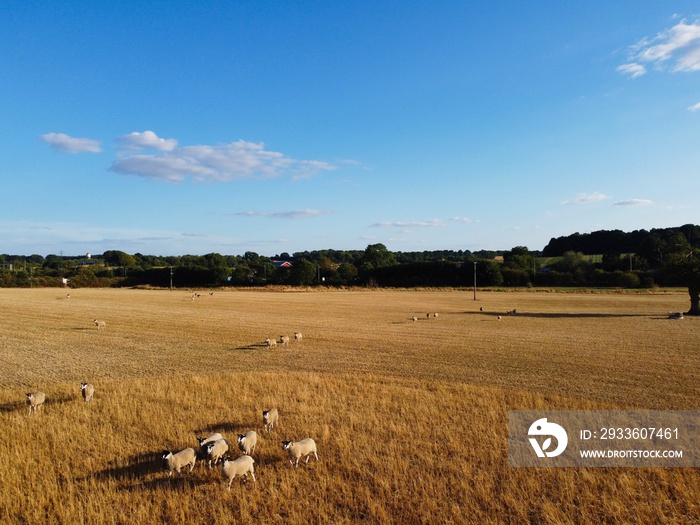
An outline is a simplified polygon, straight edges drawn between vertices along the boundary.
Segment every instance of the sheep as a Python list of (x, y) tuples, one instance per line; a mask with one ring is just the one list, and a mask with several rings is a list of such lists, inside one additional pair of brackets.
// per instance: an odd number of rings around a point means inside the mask
[(35, 413), (42, 406), (46, 399), (45, 394), (40, 391), (32, 393), (26, 393), (27, 400), (26, 402), (29, 408), (29, 415), (31, 415), (33, 410)]
[(193, 448), (189, 447), (174, 454), (170, 451), (164, 451), (162, 456), (165, 461), (165, 467), (169, 472), (169, 477), (172, 477), (173, 470), (180, 474), (182, 468), (188, 465), (190, 466), (189, 471), (191, 472), (195, 466), (196, 458), (196, 454)]
[(267, 433), (270, 433), (273, 427), (277, 425), (279, 416), (278, 411), (275, 407), (271, 409), (262, 411), (263, 420), (264, 428)]
[(106, 322), (103, 320), (101, 320), (95, 319), (94, 322), (97, 327), (98, 330), (101, 330), (106, 329)]
[(281, 335), (280, 338), (280, 340), (281, 346), (288, 347), (290, 339), (289, 336), (285, 335)]
[(232, 461), (228, 458), (224, 458), (222, 462), (222, 476), (224, 480), (228, 479), (228, 489), (230, 492), (232, 481), (237, 475), (242, 477), (245, 483), (247, 480), (247, 475), (249, 472), (254, 482), (256, 481), (254, 473), (254, 459), (248, 455), (244, 455)]
[(244, 434), (238, 434), (238, 446), (241, 451), (246, 455), (251, 455), (254, 453), (255, 447), (257, 443), (257, 433), (251, 429)]
[[(299, 458), (306, 455), (306, 463), (307, 463), (312, 452), (318, 462), (318, 458), (316, 444), (313, 439), (307, 438), (297, 442), (282, 441), (282, 449), (288, 451), (290, 462), (293, 466), (298, 467)], [(295, 464), (292, 459), (297, 459)]]
[(499, 321), (503, 318), (499, 315), (497, 317), (498, 322)]
[(414, 317), (413, 315), (412, 320), (414, 323), (417, 322), (418, 319), (415, 315)]
[(273, 339), (267, 338), (264, 342), (267, 344), (268, 348), (272, 349), (277, 347), (277, 343), (276, 339)]
[(90, 402), (94, 394), (94, 386), (91, 384), (86, 383), (88, 382), (82, 382), (81, 385), (81, 392), (83, 399), (84, 397), (85, 402)]
[(302, 333), (298, 332), (295, 332), (294, 334), (294, 338), (295, 342), (297, 342), (301, 343), (302, 341)]
[(438, 313), (434, 313), (433, 316), (435, 318), (439, 317), (438, 316)]
[(211, 468), (218, 463), (218, 462), (229, 449), (229, 445), (227, 440), (224, 437), (216, 441), (208, 443), (206, 446), (207, 455), (209, 463), (209, 467)]
[(218, 433), (214, 433), (209, 436), (205, 438), (200, 437), (196, 437), (200, 447), (200, 449), (204, 450), (205, 449), (207, 444), (211, 442), (212, 443), (218, 440), (223, 438), (222, 434)]

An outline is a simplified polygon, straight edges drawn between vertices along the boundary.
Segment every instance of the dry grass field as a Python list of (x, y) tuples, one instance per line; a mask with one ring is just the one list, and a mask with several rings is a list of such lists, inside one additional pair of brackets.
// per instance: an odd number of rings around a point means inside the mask
[[(270, 290), (202, 292), (194, 301), (187, 291), (75, 289), (67, 299), (65, 289), (1, 289), (0, 294), (0, 459), (0, 522), (29, 524), (274, 523), (427, 523), (700, 523), (700, 471), (690, 468), (572, 468), (518, 469), (507, 466), (507, 410), (512, 409), (654, 409), (697, 410), (700, 393), (700, 319), (667, 320), (667, 312), (687, 308), (688, 294), (480, 292), (475, 302), (470, 291), (324, 291)], [(199, 462), (192, 472), (170, 478), (162, 465), (161, 451), (197, 447), (196, 436), (220, 431), (231, 440), (247, 429), (257, 430), (256, 483), (234, 481), (229, 493), (219, 471)], [(292, 469), (279, 441), (315, 438), (320, 458)], [(302, 331), (303, 342), (269, 351), (261, 341)], [(262, 431), (261, 410), (277, 406), (281, 423), (269, 436)], [(43, 390), (48, 400), (38, 413), (28, 417), (25, 392)], [(88, 405), (80, 397), (80, 381), (94, 383), (96, 395)], [(93, 319), (105, 320), (107, 329), (98, 331)], [(502, 315), (515, 307), (517, 316)]]

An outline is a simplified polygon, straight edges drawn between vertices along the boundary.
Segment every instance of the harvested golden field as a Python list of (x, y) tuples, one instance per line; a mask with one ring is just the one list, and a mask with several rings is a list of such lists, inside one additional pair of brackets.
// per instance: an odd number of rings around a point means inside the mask
[[(185, 291), (95, 290), (34, 290), (4, 289), (0, 291), (0, 416), (3, 431), (0, 435), (0, 522), (15, 523), (608, 523), (697, 523), (700, 519), (700, 473), (694, 468), (510, 468), (507, 459), (507, 410), (512, 409), (652, 409), (697, 410), (700, 391), (700, 319), (667, 320), (668, 311), (685, 309), (688, 295), (480, 292), (476, 302), (469, 291), (318, 291), (272, 290), (202, 292), (198, 298)], [(197, 447), (196, 437), (220, 432), (231, 441), (231, 456), (237, 457), (236, 434), (255, 429), (260, 438), (254, 454), (257, 482), (234, 480), (229, 493), (219, 471), (199, 462), (192, 472), (167, 477), (160, 451)], [(309, 437), (317, 441), (319, 460), (292, 468), (279, 442)], [(262, 341), (302, 331), (303, 341), (269, 351)], [(269, 436), (262, 430), (261, 410), (278, 407), (281, 421)], [(46, 392), (47, 403), (29, 417), (24, 394), (37, 390)], [(95, 399), (86, 404), (80, 396), (80, 381), (95, 384)], [(106, 328), (99, 331), (93, 320), (105, 320)]]

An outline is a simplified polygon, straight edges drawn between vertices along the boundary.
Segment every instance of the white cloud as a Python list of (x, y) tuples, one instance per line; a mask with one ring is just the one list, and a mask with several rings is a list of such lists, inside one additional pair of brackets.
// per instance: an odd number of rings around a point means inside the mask
[(643, 206), (652, 204), (652, 200), (642, 199), (627, 199), (629, 200), (618, 201), (611, 206)]
[(177, 147), (178, 141), (175, 139), (164, 139), (159, 137), (152, 131), (147, 130), (142, 133), (134, 132), (123, 136), (117, 139), (117, 143), (121, 148), (129, 150), (140, 150), (150, 148), (162, 151), (172, 151)]
[(450, 220), (457, 222), (468, 224), (478, 223), (481, 222), (477, 219), (474, 219), (466, 217), (454, 217)]
[(697, 103), (687, 108), (687, 109), (692, 112), (694, 112), (700, 110), (700, 102)]
[(331, 212), (311, 209), (305, 209), (303, 210), (297, 210), (281, 212), (257, 211), (253, 210), (236, 213), (235, 215), (250, 217), (264, 217), (269, 218), (290, 219), (309, 218), (327, 215)]
[(599, 192), (589, 193), (591, 194), (583, 193), (579, 193), (578, 196), (572, 199), (568, 199), (561, 202), (562, 205), (571, 204), (586, 204), (596, 202), (607, 199), (610, 199), (611, 197), (606, 195)]
[(432, 219), (425, 221), (393, 221), (395, 222), (387, 221), (383, 221), (370, 225), (370, 227), (397, 227), (401, 228), (424, 227), (440, 227), (445, 226), (444, 222), (438, 219)]
[(652, 38), (644, 38), (631, 47), (630, 56), (630, 63), (618, 67), (617, 70), (624, 74), (630, 74), (633, 78), (644, 74), (644, 67), (639, 64), (648, 63), (659, 69), (667, 69), (673, 72), (687, 72), (700, 71), (700, 19), (690, 24), (682, 19), (678, 24), (658, 34)]
[(272, 178), (290, 174), (294, 179), (312, 176), (321, 171), (334, 170), (336, 166), (320, 161), (296, 160), (281, 153), (265, 150), (264, 143), (254, 143), (240, 140), (235, 142), (211, 146), (207, 145), (187, 146), (155, 154), (142, 154), (129, 156), (115, 160), (110, 169), (117, 173), (137, 175), (162, 181), (177, 182), (190, 178), (200, 182), (218, 182), (248, 178)]
[(624, 64), (617, 67), (616, 70), (621, 73), (630, 75), (631, 78), (636, 78), (645, 74), (646, 74), (646, 68), (640, 64), (634, 63), (627, 63), (629, 64)]
[(102, 149), (99, 141), (85, 138), (75, 138), (63, 133), (48, 133), (40, 136), (41, 139), (56, 150), (68, 153), (100, 153)]

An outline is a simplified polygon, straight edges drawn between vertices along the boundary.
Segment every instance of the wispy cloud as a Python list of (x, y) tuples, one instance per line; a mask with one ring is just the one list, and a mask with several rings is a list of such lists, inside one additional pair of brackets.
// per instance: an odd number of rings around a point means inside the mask
[[(178, 182), (190, 178), (198, 182), (222, 182), (231, 180), (272, 178), (288, 175), (294, 178), (310, 177), (322, 171), (333, 170), (337, 167), (325, 162), (312, 160), (296, 160), (281, 153), (266, 150), (263, 143), (256, 143), (241, 140), (234, 142), (212, 146), (208, 145), (186, 146), (151, 154), (141, 154), (129, 156), (115, 160), (110, 169), (115, 172), (123, 174), (132, 174), (161, 181)], [(143, 134), (137, 140), (144, 141)]]
[(637, 63), (629, 63), (618, 66), (616, 69), (620, 73), (629, 75), (632, 78), (636, 78), (643, 75), (647, 72), (645, 67)]
[(299, 210), (276, 212), (253, 210), (235, 213), (234, 215), (249, 217), (260, 217), (280, 219), (289, 219), (312, 218), (327, 215), (331, 212), (311, 209), (305, 209), (303, 210)]
[(663, 31), (651, 38), (645, 37), (630, 48), (629, 63), (619, 66), (617, 70), (634, 78), (642, 75), (647, 71), (642, 64), (649, 64), (660, 70), (668, 70), (672, 72), (687, 72), (700, 71), (700, 19), (688, 24), (684, 19), (670, 29)]
[(441, 227), (446, 226), (444, 222), (438, 219), (432, 219), (425, 221), (383, 221), (376, 223), (370, 225), (370, 227), (391, 227), (402, 228), (425, 227)]
[(460, 217), (456, 216), (458, 217), (454, 217), (450, 220), (457, 222), (467, 224), (479, 223), (480, 221), (477, 219), (470, 218), (466, 217)]
[(130, 150), (141, 150), (150, 148), (162, 151), (172, 151), (177, 147), (178, 141), (175, 139), (164, 139), (159, 137), (152, 131), (147, 130), (143, 132), (133, 132), (127, 135), (117, 138), (117, 144), (121, 149)]
[(63, 133), (47, 133), (40, 136), (41, 140), (45, 142), (55, 149), (62, 152), (75, 154), (80, 153), (99, 153), (102, 151), (100, 141), (86, 138), (75, 138)]
[(629, 199), (616, 202), (611, 206), (644, 206), (652, 204), (652, 200), (642, 199)]
[(573, 204), (587, 204), (601, 201), (602, 200), (610, 199), (611, 197), (599, 192), (592, 193), (579, 193), (576, 197), (572, 199), (568, 199), (561, 202), (562, 205)]
[(688, 109), (689, 111), (694, 112), (700, 110), (700, 102), (697, 103), (688, 107)]

